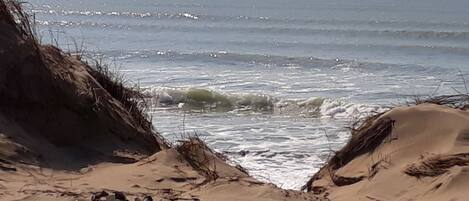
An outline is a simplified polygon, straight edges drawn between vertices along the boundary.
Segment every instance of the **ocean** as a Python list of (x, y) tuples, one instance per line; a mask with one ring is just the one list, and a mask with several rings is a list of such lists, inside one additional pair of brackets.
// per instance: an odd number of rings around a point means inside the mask
[(347, 126), (370, 113), (384, 111), (386, 106), (404, 104), (417, 97), (451, 93), (467, 93), (465, 77), (469, 69), (469, 1), (463, 0), (282, 0), (80, 0), (30, 0), (26, 6), (28, 11), (34, 14), (38, 28), (37, 32), (42, 42), (56, 44), (66, 51), (84, 50), (109, 62), (113, 70), (123, 73), (130, 84), (138, 84), (153, 96), (151, 112), (153, 124), (162, 135), (175, 142), (189, 135), (197, 135), (218, 151), (225, 153), (232, 161), (244, 167), (255, 177), (287, 189), (299, 189), (333, 152), (345, 144), (350, 134)]

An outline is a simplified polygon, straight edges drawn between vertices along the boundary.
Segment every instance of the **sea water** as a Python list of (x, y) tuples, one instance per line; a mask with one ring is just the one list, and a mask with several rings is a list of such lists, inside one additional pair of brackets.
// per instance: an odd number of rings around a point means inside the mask
[(162, 135), (173, 141), (195, 134), (199, 136), (215, 149), (228, 155), (233, 162), (242, 165), (256, 178), (273, 183), (284, 188), (299, 189), (329, 157), (347, 141), (350, 132), (345, 128), (358, 119), (370, 113), (383, 111), (385, 106), (403, 103), (415, 97), (448, 93), (464, 93), (465, 74), (469, 69), (469, 1), (460, 0), (237, 0), (30, 0), (27, 8), (35, 17), (40, 37), (44, 43), (57, 44), (66, 51), (84, 51), (103, 57), (112, 63), (114, 70), (124, 73), (129, 80), (142, 86), (152, 97), (152, 122)]

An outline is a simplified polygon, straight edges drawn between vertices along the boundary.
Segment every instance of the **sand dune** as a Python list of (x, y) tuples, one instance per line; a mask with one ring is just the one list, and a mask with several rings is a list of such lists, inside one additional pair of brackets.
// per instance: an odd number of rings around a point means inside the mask
[[(382, 132), (385, 137), (375, 142), (366, 141), (361, 152), (340, 163), (338, 159), (333, 159), (314, 176), (307, 187), (313, 193), (327, 197), (332, 200), (467, 200), (468, 193), (463, 190), (469, 186), (468, 179), (469, 149), (468, 145), (469, 125), (469, 112), (440, 105), (430, 104), (423, 104), (415, 106), (395, 108), (379, 117), (371, 123), (371, 130), (375, 131), (372, 135)], [(375, 129), (382, 124), (390, 124), (389, 130), (383, 130)], [(357, 131), (356, 135), (366, 134), (366, 129)], [(346, 159), (348, 154), (353, 153), (348, 151), (341, 157)]]
[(105, 158), (112, 160), (116, 158), (115, 152), (125, 151), (131, 153), (135, 152), (144, 155), (150, 155), (166, 147), (161, 138), (153, 130), (149, 121), (145, 119), (144, 114), (132, 109), (135, 103), (131, 101), (133, 97), (126, 97), (121, 94), (130, 94), (127, 89), (116, 90), (111, 87), (119, 87), (119, 83), (110, 86), (111, 78), (70, 55), (53, 46), (43, 46), (38, 43), (29, 24), (29, 20), (16, 3), (0, 1), (0, 8), (0, 74), (0, 115), (3, 120), (2, 133), (16, 142), (24, 146), (25, 150), (35, 155), (32, 159), (44, 166), (56, 167), (61, 165), (68, 166), (61, 159), (50, 155), (54, 153), (61, 153), (77, 160), (82, 160), (85, 164), (90, 163), (95, 159), (101, 160)]

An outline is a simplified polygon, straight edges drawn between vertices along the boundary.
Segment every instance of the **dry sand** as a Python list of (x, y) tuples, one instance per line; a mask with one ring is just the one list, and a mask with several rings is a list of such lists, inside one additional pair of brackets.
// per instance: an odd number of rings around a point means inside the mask
[(34, 166), (19, 167), (16, 171), (0, 171), (0, 200), (39, 200), (43, 201), (56, 200), (90, 200), (91, 193), (104, 190), (108, 192), (119, 191), (124, 193), (129, 200), (146, 195), (150, 195), (156, 200), (200, 200), (209, 201), (232, 200), (246, 201), (251, 200), (267, 201), (280, 200), (298, 201), (303, 200), (316, 200), (313, 195), (280, 189), (270, 184), (264, 184), (253, 179), (241, 172), (233, 173), (228, 166), (217, 166), (218, 173), (223, 174), (228, 172), (229, 176), (225, 175), (213, 181), (208, 181), (204, 175), (194, 169), (182, 159), (175, 149), (168, 149), (135, 163), (130, 164), (102, 163), (84, 168), (79, 171), (66, 171), (47, 169)]
[(373, 150), (368, 146), (367, 152), (355, 157), (349, 162), (335, 169), (331, 163), (327, 165), (318, 173), (309, 185), (310, 190), (319, 195), (325, 196), (334, 201), (347, 200), (432, 200), (436, 201), (449, 200), (469, 200), (469, 162), (469, 112), (444, 106), (432, 104), (423, 104), (415, 106), (395, 108), (379, 117), (379, 119), (391, 118), (394, 122), (392, 132)]

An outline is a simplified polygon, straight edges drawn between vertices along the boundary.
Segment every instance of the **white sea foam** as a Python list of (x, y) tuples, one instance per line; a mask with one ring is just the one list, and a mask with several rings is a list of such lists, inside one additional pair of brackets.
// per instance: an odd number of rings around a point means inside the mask
[(196, 20), (200, 18), (192, 14), (188, 13), (182, 13), (181, 15), (184, 17), (191, 19), (192, 19)]
[(291, 116), (315, 117), (322, 118), (348, 118), (355, 117), (359, 118), (374, 112), (380, 112), (385, 110), (381, 107), (376, 105), (359, 104), (354, 103), (338, 98), (312, 97), (308, 99), (285, 99), (264, 94), (242, 93), (224, 93), (208, 89), (194, 88), (180, 88), (159, 87), (155, 88), (150, 88), (146, 91), (152, 98), (154, 105), (161, 107), (170, 107), (179, 106), (182, 102), (187, 110), (209, 112), (211, 111), (237, 113), (242, 112), (260, 112)]

